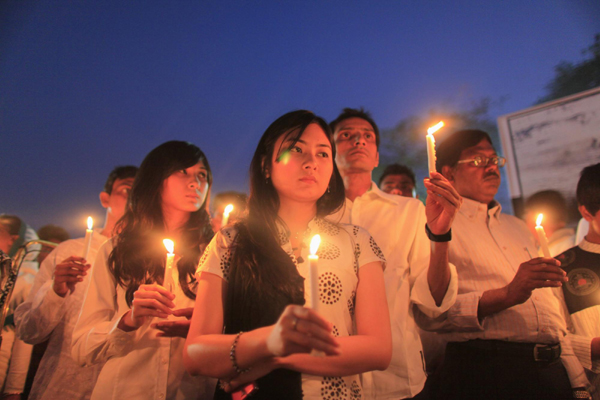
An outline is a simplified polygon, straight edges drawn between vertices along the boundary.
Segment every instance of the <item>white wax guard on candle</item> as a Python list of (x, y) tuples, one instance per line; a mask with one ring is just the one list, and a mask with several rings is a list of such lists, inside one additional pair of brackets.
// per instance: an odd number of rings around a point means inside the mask
[(431, 176), (431, 171), (436, 171), (436, 160), (435, 143), (435, 139), (432, 133), (434, 133), (444, 126), (444, 122), (440, 121), (439, 123), (429, 128), (428, 127), (426, 138), (427, 144), (428, 166), (428, 170)]
[(82, 257), (87, 260), (91, 244), (91, 240), (93, 235), (93, 220), (91, 216), (87, 218), (87, 225), (88, 227), (86, 231), (83, 250)]
[(223, 214), (221, 226), (224, 227), (228, 224), (229, 218), (230, 213), (232, 212), (234, 208), (233, 204), (230, 204), (225, 207)]
[(174, 259), (174, 242), (169, 239), (164, 239), (163, 242), (167, 250), (167, 254), (166, 259), (164, 276), (163, 285), (169, 292), (173, 292), (172, 270)]
[[(321, 240), (320, 235), (314, 235), (310, 244), (310, 255), (308, 256), (309, 264), (310, 299), (310, 305), (313, 310), (318, 311), (320, 299), (319, 301), (318, 270), (318, 262), (319, 258), (317, 253)], [(326, 354), (321, 351), (313, 349), (311, 352), (311, 356), (322, 357)]]
[(540, 247), (544, 256), (550, 258), (551, 256), (548, 245), (548, 241), (543, 227), (541, 223), (543, 219), (543, 214), (539, 214), (536, 221), (536, 225), (535, 229), (537, 234), (539, 243), (540, 243)]

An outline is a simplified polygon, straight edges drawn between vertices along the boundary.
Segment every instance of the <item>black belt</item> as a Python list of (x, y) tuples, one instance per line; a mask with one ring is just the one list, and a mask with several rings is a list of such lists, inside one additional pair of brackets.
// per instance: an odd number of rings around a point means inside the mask
[(539, 362), (552, 362), (558, 359), (561, 354), (561, 348), (560, 343), (552, 344), (542, 344), (530, 343), (512, 342), (497, 340), (488, 340), (476, 339), (464, 342), (452, 342), (448, 343), (448, 347), (453, 347), (457, 349), (465, 349), (480, 350), (486, 352), (493, 352), (497, 355), (501, 355), (524, 358)]

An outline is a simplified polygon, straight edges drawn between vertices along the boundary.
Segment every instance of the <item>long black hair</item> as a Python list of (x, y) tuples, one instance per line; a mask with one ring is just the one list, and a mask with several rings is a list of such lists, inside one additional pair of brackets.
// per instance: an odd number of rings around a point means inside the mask
[(206, 205), (212, 183), (212, 175), (207, 158), (199, 148), (191, 143), (180, 141), (169, 141), (153, 149), (144, 159), (135, 178), (128, 200), (124, 215), (117, 224), (116, 231), (120, 233), (115, 239), (115, 246), (109, 257), (109, 268), (119, 285), (126, 288), (126, 302), (131, 307), (134, 293), (141, 284), (163, 283), (166, 251), (162, 242), (166, 230), (162, 206), (162, 192), (163, 182), (174, 172), (188, 168), (202, 162), (207, 171), (208, 193), (202, 205), (198, 211), (191, 213), (189, 219), (183, 228), (181, 239), (176, 245), (177, 253), (183, 256), (177, 264), (180, 286), (187, 297), (195, 299), (195, 271), (200, 255), (213, 236)]
[[(268, 177), (272, 167), (273, 155), (276, 153), (275, 162), (279, 162), (282, 154), (293, 147), (310, 124), (317, 124), (324, 132), (332, 147), (333, 172), (329, 182), (329, 188), (317, 201), (317, 217), (323, 217), (336, 211), (344, 204), (345, 196), (343, 181), (335, 163), (335, 147), (331, 130), (325, 121), (310, 111), (300, 110), (285, 114), (272, 123), (264, 133), (259, 142), (250, 165), (250, 195), (248, 201), (248, 213), (246, 219), (236, 225), (238, 233), (232, 247), (231, 269), (230, 274), (225, 323), (229, 329), (231, 324), (246, 330), (253, 327), (247, 325), (260, 320), (267, 324), (273, 323), (269, 319), (277, 318), (282, 310), (274, 310), (273, 315), (264, 315), (263, 304), (277, 303), (276, 298), (284, 298), (287, 304), (304, 304), (303, 281), (291, 259), (281, 247), (278, 223), (285, 225), (278, 215), (280, 203), (278, 193)], [(283, 136), (286, 147), (275, 148), (276, 141)]]

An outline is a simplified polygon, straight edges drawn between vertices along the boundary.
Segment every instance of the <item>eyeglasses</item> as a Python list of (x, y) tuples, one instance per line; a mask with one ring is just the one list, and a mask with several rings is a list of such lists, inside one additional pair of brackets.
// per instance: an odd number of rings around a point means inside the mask
[(490, 163), (499, 167), (503, 167), (506, 163), (506, 158), (498, 156), (488, 157), (477, 156), (472, 159), (466, 160), (461, 160), (457, 162), (457, 164), (466, 163), (472, 163), (476, 167), (487, 167)]

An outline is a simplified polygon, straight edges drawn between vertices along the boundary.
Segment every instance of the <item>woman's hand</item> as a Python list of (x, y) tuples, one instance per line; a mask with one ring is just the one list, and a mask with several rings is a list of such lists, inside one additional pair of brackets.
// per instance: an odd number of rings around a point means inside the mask
[(312, 309), (295, 305), (288, 305), (272, 329), (266, 340), (266, 347), (273, 357), (283, 357), (291, 354), (300, 353), (309, 353), (313, 349), (322, 351), (327, 355), (339, 355), (338, 344), (335, 338), (332, 334), (332, 325)]
[(160, 321), (151, 325), (151, 327), (161, 331), (157, 333), (157, 337), (176, 337), (187, 338), (193, 313), (194, 307), (186, 308), (173, 310), (172, 315), (179, 317), (185, 317), (185, 319), (176, 320), (174, 321)]
[(131, 310), (124, 315), (119, 323), (119, 328), (126, 331), (136, 330), (144, 324), (148, 318), (156, 317), (165, 318), (174, 313), (170, 310), (176, 306), (172, 301), (176, 296), (161, 286), (156, 284), (151, 285), (141, 285), (134, 294)]
[(53, 289), (56, 294), (61, 297), (65, 297), (70, 290), (71, 294), (75, 289), (75, 287), (78, 283), (83, 281), (83, 277), (87, 275), (87, 271), (91, 268), (90, 264), (87, 264), (84, 258), (76, 256), (71, 256), (60, 263), (56, 265), (54, 273)]

